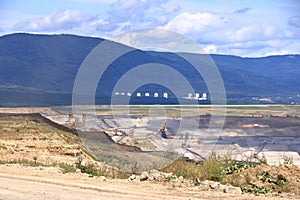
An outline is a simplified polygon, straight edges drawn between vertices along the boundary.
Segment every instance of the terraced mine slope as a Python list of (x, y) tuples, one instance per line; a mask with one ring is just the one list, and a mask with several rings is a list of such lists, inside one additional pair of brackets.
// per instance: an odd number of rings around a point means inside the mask
[(69, 163), (71, 164), (77, 161), (79, 156), (86, 160), (92, 160), (92, 157), (86, 154), (81, 142), (77, 136), (66, 128), (64, 128), (58, 125), (55, 127), (40, 115), (38, 114), (0, 114), (0, 160), (3, 162), (27, 162), (48, 164), (65, 163)]

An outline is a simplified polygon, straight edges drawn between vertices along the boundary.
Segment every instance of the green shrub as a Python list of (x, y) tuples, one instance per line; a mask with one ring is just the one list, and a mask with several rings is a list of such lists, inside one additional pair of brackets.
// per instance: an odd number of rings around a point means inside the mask
[(264, 182), (273, 183), (276, 185), (282, 186), (283, 185), (289, 181), (285, 178), (285, 177), (281, 175), (277, 175), (273, 176), (268, 172), (270, 171), (262, 171), (264, 172), (260, 173), (258, 177), (259, 179), (260, 180)]
[(82, 165), (82, 161), (78, 160), (80, 161), (78, 161), (75, 163), (76, 167), (76, 168), (80, 169), (82, 173), (84, 173), (94, 176), (99, 176), (99, 174), (97, 170), (95, 169), (95, 165), (92, 164)]
[(257, 164), (251, 163), (244, 163), (236, 162), (234, 163), (228, 167), (223, 170), (223, 172), (225, 175), (230, 174), (237, 172), (240, 172), (246, 169), (251, 168), (257, 166)]
[(215, 153), (212, 153), (203, 163), (201, 167), (200, 166), (202, 174), (201, 179), (204, 179), (216, 181), (220, 181), (223, 179), (224, 175), (223, 170), (227, 167), (228, 163), (226, 160), (224, 160), (219, 156)]
[(184, 158), (181, 158), (176, 161), (163, 169), (162, 170), (162, 171), (167, 172), (171, 172), (175, 174), (177, 177), (182, 176), (189, 179), (194, 179), (198, 177), (203, 180), (208, 180), (221, 181), (224, 176), (224, 172), (223, 172), (228, 166), (232, 165), (232, 161), (227, 157), (223, 158), (215, 153), (213, 153), (203, 161), (203, 163), (198, 164), (187, 162), (185, 162)]
[(63, 163), (59, 163), (58, 165), (63, 171), (63, 173), (67, 173), (71, 172), (72, 173), (76, 172), (76, 166), (75, 166), (71, 164)]
[(161, 171), (169, 173), (171, 172), (177, 176), (177, 177), (181, 176), (188, 179), (193, 179), (196, 177), (200, 177), (199, 175), (201, 174), (200, 167), (201, 164), (198, 164), (186, 162), (184, 158), (182, 157), (175, 161), (171, 164), (162, 169), (161, 170)]
[(263, 186), (258, 186), (252, 183), (251, 182), (248, 186), (244, 187), (241, 188), (242, 191), (245, 192), (256, 194), (266, 194), (272, 191), (272, 190), (269, 189)]

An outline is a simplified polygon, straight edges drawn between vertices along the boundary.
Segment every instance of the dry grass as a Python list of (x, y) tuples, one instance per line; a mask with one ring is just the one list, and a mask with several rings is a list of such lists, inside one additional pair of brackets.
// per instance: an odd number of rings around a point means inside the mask
[(226, 157), (220, 157), (214, 153), (202, 163), (190, 163), (181, 158), (163, 169), (164, 172), (171, 172), (178, 176), (182, 176), (188, 179), (195, 180), (197, 177), (201, 180), (212, 180), (221, 182), (223, 184), (228, 184), (240, 187), (243, 191), (258, 194), (265, 194), (269, 192), (286, 192), (293, 193), (300, 196), (300, 168), (294, 165), (276, 166), (269, 166), (264, 164), (242, 163), (237, 163)]
[(82, 163), (83, 162), (79, 161), (75, 163), (75, 169), (80, 169), (81, 172), (84, 173), (88, 174), (92, 176), (104, 176), (108, 178), (121, 179), (125, 179), (129, 177), (130, 173), (121, 171), (118, 170), (109, 166), (104, 165), (100, 166), (93, 164), (88, 164), (82, 165)]
[(190, 163), (185, 161), (184, 158), (181, 158), (176, 161), (163, 169), (162, 170), (162, 171), (167, 172), (171, 172), (178, 176), (183, 176), (184, 178), (191, 179), (199, 178), (201, 180), (209, 180), (220, 181), (223, 179), (224, 175), (224, 171), (227, 167), (231, 165), (232, 162), (230, 158), (218, 156), (216, 153), (212, 153), (203, 163), (196, 164), (194, 163)]

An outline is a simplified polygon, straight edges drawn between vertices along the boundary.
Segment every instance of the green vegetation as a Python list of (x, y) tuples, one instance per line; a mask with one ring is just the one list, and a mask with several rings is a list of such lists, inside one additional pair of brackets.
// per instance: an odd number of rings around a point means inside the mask
[(188, 163), (184, 161), (184, 158), (181, 158), (165, 168), (161, 171), (167, 172), (171, 172), (178, 176), (182, 176), (189, 179), (194, 179), (197, 177), (201, 179), (201, 180), (205, 180), (222, 181), (225, 175), (231, 174), (235, 172), (240, 172), (248, 168), (257, 166), (255, 164), (245, 163), (239, 163), (232, 160), (229, 156), (225, 157), (218, 156), (216, 153), (212, 153), (209, 157), (200, 164)]
[(130, 173), (124, 172), (114, 169), (113, 168), (104, 166), (100, 167), (94, 164), (91, 164), (91, 163), (83, 165), (81, 160), (79, 159), (75, 164), (75, 165), (78, 170), (79, 168), (81, 172), (84, 173), (88, 174), (92, 176), (104, 176), (110, 178), (117, 178), (124, 179), (129, 177)]
[(7, 160), (9, 161), (4, 160), (0, 160), (0, 164), (19, 164), (27, 166), (49, 166), (51, 165), (46, 165), (40, 162), (36, 162), (38, 161), (34, 159), (33, 160), (23, 159), (14, 159), (12, 160)]
[(271, 190), (276, 188), (274, 187), (280, 188), (280, 191), (284, 189), (284, 190), (288, 190), (288, 185), (287, 187), (288, 180), (282, 175), (270, 175), (272, 174), (268, 171), (262, 171), (256, 175), (257, 179), (263, 183), (264, 183), (265, 186), (259, 185), (256, 184), (251, 182), (248, 180), (246, 180), (246, 186), (242, 185), (244, 186), (241, 187), (242, 191), (257, 194), (265, 194), (273, 191)]
[(93, 164), (87, 164), (83, 165), (81, 161), (77, 161), (77, 162), (73, 164), (63, 163), (50, 164), (46, 164), (39, 162), (37, 162), (33, 157), (33, 160), (21, 159), (16, 159), (7, 161), (5, 160), (0, 160), (0, 165), (7, 164), (18, 164), (26, 166), (42, 166), (47, 167), (52, 166), (56, 166), (62, 169), (62, 173), (74, 173), (78, 168), (83, 173), (89, 174), (91, 176), (104, 176), (108, 178), (116, 178), (125, 179), (129, 177), (130, 173), (120, 171), (107, 166), (98, 167), (97, 165)]
[(272, 176), (269, 171), (265, 171), (261, 172), (258, 176), (259, 180), (264, 181), (262, 182), (275, 183), (273, 184), (281, 186), (287, 183), (289, 181), (282, 175), (280, 175)]
[(272, 191), (272, 190), (269, 189), (263, 186), (257, 186), (256, 184), (250, 183), (248, 183), (250, 184), (246, 186), (241, 188), (243, 192), (246, 192), (256, 194), (266, 194)]
[[(83, 37), (70, 35), (37, 35), (18, 33), (0, 37), (0, 66), (1, 70), (0, 77), (0, 96), (6, 97), (0, 99), (0, 105), (7, 106), (39, 106), (70, 105), (72, 102), (72, 91), (75, 75), (87, 54), (104, 39), (98, 38)], [(232, 102), (250, 103), (248, 102), (263, 103), (260, 100), (254, 101), (251, 97), (280, 97), (280, 99), (274, 98), (275, 101), (284, 103), (299, 102), (299, 98), (296, 96), (299, 92), (299, 74), (298, 65), (300, 58), (299, 54), (292, 57), (284, 55), (259, 58), (243, 58), (235, 56), (221, 55), (209, 55), (216, 64), (223, 78), (228, 96), (232, 98)], [(113, 70), (112, 73), (102, 77), (106, 84), (101, 90), (101, 94), (98, 90), (96, 95), (105, 102), (100, 102), (106, 104), (110, 103), (110, 98), (102, 94), (110, 94), (115, 83), (111, 77), (118, 77), (120, 71), (126, 72), (130, 70), (132, 66), (140, 62), (151, 63), (159, 63), (179, 69), (181, 73), (187, 75), (186, 79), (191, 81), (196, 85), (205, 85), (204, 80), (196, 76), (193, 70), (185, 60), (172, 53), (144, 51), (134, 51), (130, 54), (126, 55), (126, 60), (131, 62), (125, 62), (121, 59), (115, 62), (115, 66), (121, 70)], [(196, 55), (201, 61), (205, 55)], [(250, 97), (245, 100), (239, 97)], [(167, 81), (173, 81), (170, 76)], [(291, 95), (293, 99), (288, 99)]]
[(181, 158), (165, 168), (161, 171), (167, 172), (171, 172), (178, 176), (182, 176), (185, 178), (193, 180), (197, 179), (204, 180), (211, 180), (220, 182), (223, 184), (229, 184), (234, 186), (241, 187), (242, 191), (255, 194), (265, 194), (274, 191), (290, 191), (291, 186), (287, 178), (278, 172), (271, 173), (271, 172), (267, 170), (262, 171), (260, 170), (269, 167), (266, 165), (262, 163), (264, 162), (258, 163), (236, 162), (230, 159), (230, 156), (225, 157), (221, 157), (213, 153), (202, 163), (193, 163), (187, 162), (182, 158)]
[(235, 164), (231, 165), (224, 170), (223, 171), (223, 172), (225, 175), (232, 174), (236, 172), (240, 172), (246, 169), (251, 168), (257, 166), (257, 164), (255, 163), (233, 163)]
[(100, 174), (98, 170), (94, 168), (96, 168), (96, 166), (92, 164), (82, 165), (82, 161), (78, 161), (75, 163), (76, 167), (76, 168), (80, 169), (81, 172), (84, 173), (94, 176), (100, 176)]
[(58, 165), (63, 171), (63, 173), (72, 173), (76, 172), (76, 166), (72, 164), (63, 163), (59, 163)]

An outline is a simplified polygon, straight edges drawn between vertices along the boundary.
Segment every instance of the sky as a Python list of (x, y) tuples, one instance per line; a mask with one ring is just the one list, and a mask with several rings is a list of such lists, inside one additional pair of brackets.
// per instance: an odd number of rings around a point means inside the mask
[(108, 39), (128, 31), (146, 28), (160, 28), (177, 32), (186, 36), (197, 42), (207, 53), (234, 55), (245, 57), (260, 57), (272, 55), (300, 54), (300, 0), (181, 0), (0, 0), (0, 35), (4, 35), (19, 32), (24, 32), (40, 34), (73, 34), (85, 36), (101, 37)]

